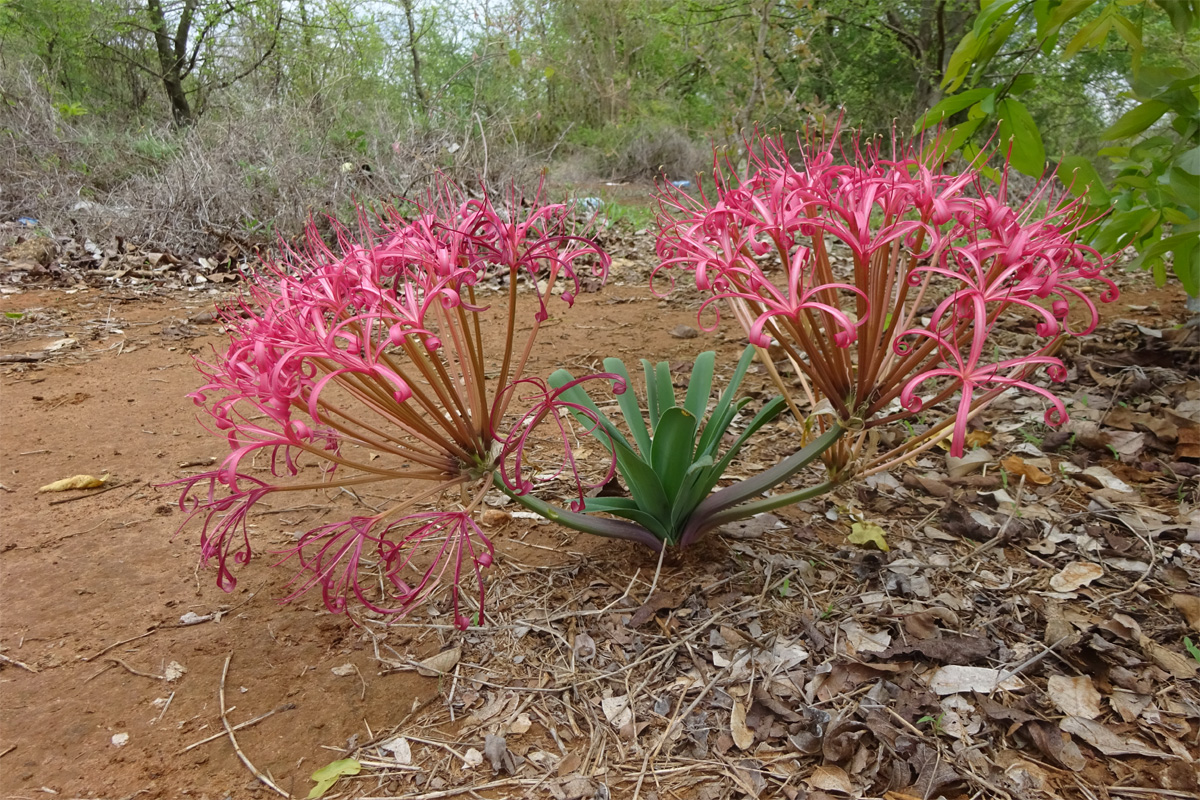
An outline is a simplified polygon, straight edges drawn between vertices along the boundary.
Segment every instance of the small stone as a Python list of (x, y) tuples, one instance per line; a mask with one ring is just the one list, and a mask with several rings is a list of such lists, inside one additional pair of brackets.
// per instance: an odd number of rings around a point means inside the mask
[(697, 330), (693, 327), (680, 324), (669, 331), (669, 335), (675, 338), (682, 339), (689, 339), (696, 338), (699, 334)]
[(130, 736), (128, 733), (116, 733), (111, 738), (111, 742), (113, 746), (119, 748), (124, 746), (129, 742)]

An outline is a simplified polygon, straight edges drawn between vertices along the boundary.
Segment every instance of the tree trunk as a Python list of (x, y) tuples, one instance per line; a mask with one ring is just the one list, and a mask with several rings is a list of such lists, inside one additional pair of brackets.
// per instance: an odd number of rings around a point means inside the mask
[(183, 86), (186, 50), (191, 21), (198, 0), (186, 0), (180, 22), (173, 40), (168, 36), (167, 24), (160, 0), (146, 0), (148, 11), (161, 71), (160, 77), (171, 105), (174, 124), (180, 128), (190, 126), (194, 120), (194, 115)]
[(422, 113), (428, 113), (428, 104), (420, 76), (420, 63), (417, 45), (412, 9), (412, 0), (402, 0), (407, 24), (409, 39), (409, 46), (412, 63), (412, 74), (415, 93)]

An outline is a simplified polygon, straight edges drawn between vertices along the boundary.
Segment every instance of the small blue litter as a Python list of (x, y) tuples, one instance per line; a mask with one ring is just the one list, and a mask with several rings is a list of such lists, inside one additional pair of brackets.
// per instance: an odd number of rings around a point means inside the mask
[(673, 180), (671, 182), (674, 187), (682, 189), (690, 189), (692, 185), (691, 181), (687, 180)]
[(38, 225), (38, 220), (30, 217), (20, 217), (16, 220), (19, 225), (26, 227), (34, 227)]
[(604, 204), (602, 198), (591, 196), (590, 197), (578, 198), (576, 202), (579, 208), (589, 213), (594, 213), (600, 209)]

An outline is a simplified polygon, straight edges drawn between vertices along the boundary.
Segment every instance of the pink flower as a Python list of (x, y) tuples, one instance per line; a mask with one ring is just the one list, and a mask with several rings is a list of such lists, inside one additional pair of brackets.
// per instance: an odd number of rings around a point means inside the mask
[[(976, 326), (964, 353), (956, 342), (950, 341), (927, 329), (915, 329), (909, 332), (914, 336), (930, 338), (937, 343), (941, 365), (918, 374), (906, 383), (899, 396), (901, 404), (911, 413), (919, 413), (926, 404), (915, 392), (920, 386), (931, 380), (948, 379), (946, 388), (942, 389), (939, 400), (957, 391), (960, 395), (952, 429), (951, 456), (963, 457), (967, 428), (974, 402), (976, 390), (988, 387), (1001, 390), (1015, 388), (1033, 392), (1047, 399), (1051, 404), (1044, 417), (1046, 424), (1056, 428), (1068, 419), (1064, 403), (1050, 391), (1025, 379), (1037, 366), (1045, 366), (1050, 379), (1060, 382), (1066, 379), (1066, 368), (1058, 358), (1035, 354), (989, 363), (982, 361), (987, 337), (987, 326), (976, 317)], [(982, 298), (977, 298), (976, 302), (982, 311)]]
[[(410, 221), (390, 209), (375, 219), (360, 211), (357, 235), (335, 224), (338, 247), (332, 250), (309, 225), (304, 250), (289, 249), (250, 278), (248, 296), (224, 311), (231, 342), (225, 352), (197, 365), (206, 380), (192, 398), (208, 416), (210, 429), (227, 440), (230, 451), (218, 469), (183, 481), (181, 504), (192, 518), (203, 518), (202, 558), (217, 561), (219, 586), (229, 591), (236, 584), (232, 565), (245, 563), (252, 555), (246, 520), (257, 502), (276, 493), (388, 485), (374, 491), (392, 499), (380, 511), (313, 528), (291, 552), (301, 570), (293, 597), (319, 584), (329, 609), (346, 612), (352, 601), (377, 614), (404, 615), (445, 582), (454, 604), (456, 624), (468, 618), (458, 612), (461, 581), (477, 587), (482, 620), (483, 570), (493, 562), (493, 548), (471, 519), (507, 459), (519, 462), (529, 442), (529, 427), (554, 414), (552, 397), (538, 403), (538, 413), (509, 411), (542, 322), (557, 281), (568, 282), (561, 296), (569, 308), (585, 267), (603, 279), (610, 260), (594, 243), (571, 230), (569, 208), (524, 202), (513, 192), (500, 210), (487, 197), (466, 200), (450, 184), (442, 184)], [(518, 342), (517, 283), (522, 274), (540, 288), (528, 333)], [(371, 594), (375, 582), (358, 578), (367, 563), (382, 569), (393, 590), (387, 598)], [(507, 275), (509, 290), (484, 300), (480, 284), (496, 274)], [(578, 479), (567, 437), (561, 437), (568, 473)], [(499, 336), (481, 334), (489, 314), (498, 317)], [(415, 506), (437, 499), (449, 506), (428, 511)]]
[[(659, 264), (651, 281), (674, 280), (675, 269), (691, 271), (698, 289), (711, 295), (700, 311), (715, 311), (718, 301), (727, 301), (753, 344), (776, 343), (798, 371), (804, 399), (814, 406), (827, 400), (843, 427), (863, 431), (944, 404), (957, 393), (962, 399), (953, 415), (953, 446), (960, 449), (970, 411), (995, 398), (998, 388), (1019, 388), (1044, 396), (1052, 403), (1047, 422), (1065, 419), (1065, 407), (1049, 391), (1024, 379), (1034, 367), (1046, 366), (1054, 379), (1062, 376), (1061, 363), (1046, 354), (1060, 335), (1089, 333), (1099, 317), (1086, 288), (1099, 282), (1102, 302), (1116, 298), (1116, 286), (1101, 274), (1106, 262), (1096, 251), (1077, 242), (1083, 206), (1055, 195), (1046, 183), (1021, 205), (1009, 205), (1006, 177), (994, 193), (975, 169), (953, 174), (922, 154), (938, 150), (896, 140), (885, 158), (878, 145), (853, 141), (849, 152), (836, 147), (836, 129), (827, 141), (800, 141), (798, 159), (790, 159), (781, 139), (757, 138), (747, 143), (751, 174), (743, 180), (726, 165), (715, 163), (712, 193), (694, 198), (668, 186), (660, 195)], [(1033, 314), (1036, 334), (1047, 341), (1022, 355), (986, 363), (1000, 320)], [(830, 451), (828, 466), (842, 470), (864, 449), (861, 441)], [(908, 444), (859, 466), (870, 471), (897, 462)], [(918, 386), (934, 379), (942, 389), (924, 406), (915, 393)], [(1083, 308), (1083, 322), (1068, 329), (1068, 317), (1076, 306)], [(927, 436), (912, 446), (930, 446)]]

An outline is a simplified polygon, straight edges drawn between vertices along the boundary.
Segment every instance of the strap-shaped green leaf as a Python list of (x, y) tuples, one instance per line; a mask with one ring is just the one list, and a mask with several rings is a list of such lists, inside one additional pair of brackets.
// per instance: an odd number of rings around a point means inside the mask
[(667, 410), (677, 405), (676, 399), (668, 362), (659, 362), (656, 366), (655, 374), (657, 387), (657, 395), (659, 403), (660, 420)]
[(655, 369), (651, 362), (645, 359), (641, 359), (646, 384), (647, 404), (647, 411), (651, 432), (656, 431), (660, 416), (660, 403), (655, 376)]
[(746, 405), (750, 404), (750, 398), (741, 398), (731, 406), (726, 408), (718, 418), (716, 410), (710, 415), (710, 419), (706, 424), (696, 451), (696, 458), (705, 455), (715, 458), (721, 443), (732, 422)]
[(674, 531), (668, 528), (665, 521), (659, 519), (647, 511), (643, 510), (634, 498), (588, 498), (585, 502), (585, 509), (588, 513), (601, 512), (610, 514), (628, 519), (640, 525), (653, 533), (656, 537), (665, 542), (670, 542), (674, 540)]
[(703, 432), (697, 445), (697, 454), (715, 454), (716, 447), (733, 417), (725, 418), (756, 351), (751, 345), (746, 347), (725, 389), (722, 393)]
[(666, 519), (671, 505), (662, 480), (656, 470), (651, 464), (643, 460), (626, 444), (622, 442), (616, 445), (618, 464), (631, 495), (637, 502), (640, 507), (659, 519)]
[(651, 464), (660, 481), (669, 503), (677, 494), (682, 483), (684, 475), (691, 464), (697, 424), (697, 419), (685, 409), (676, 406), (665, 411), (661, 416), (653, 438), (651, 450)]
[(498, 472), (493, 474), (493, 485), (520, 504), (546, 518), (572, 529), (604, 537), (624, 539), (638, 542), (656, 551), (662, 548), (662, 537), (656, 535), (644, 527), (625, 520), (618, 520), (602, 517), (594, 517), (552, 505), (532, 495), (523, 495), (510, 490)]
[(719, 474), (723, 474), (733, 460), (749, 438), (766, 424), (776, 418), (782, 411), (786, 404), (785, 399), (781, 396), (774, 398), (761, 409), (732, 444), (727, 452), (716, 465)]
[(712, 456), (704, 455), (689, 466), (679, 490), (675, 496), (670, 518), (671, 541), (676, 541), (684, 523), (696, 507), (711, 491), (721, 476), (721, 472), (716, 469)]
[(707, 412), (715, 365), (715, 352), (707, 351), (697, 356), (693, 366), (683, 406), (698, 420), (702, 420)]
[(619, 510), (623, 510), (638, 509), (637, 501), (631, 497), (620, 497), (599, 496), (585, 498), (585, 510), (589, 512), (597, 511), (607, 513), (614, 513)]
[(798, 472), (835, 444), (845, 430), (835, 424), (826, 432), (792, 455), (780, 461), (774, 466), (751, 478), (715, 492), (704, 499), (689, 519), (679, 543), (685, 547), (711, 527), (708, 521), (720, 512), (741, 504), (777, 485)]
[(627, 369), (622, 360), (611, 357), (603, 359), (604, 370), (619, 375), (625, 383), (626, 391), (622, 394), (616, 396), (617, 401), (628, 428), (643, 458), (648, 460), (650, 452), (651, 441), (637, 397), (630, 381)]

